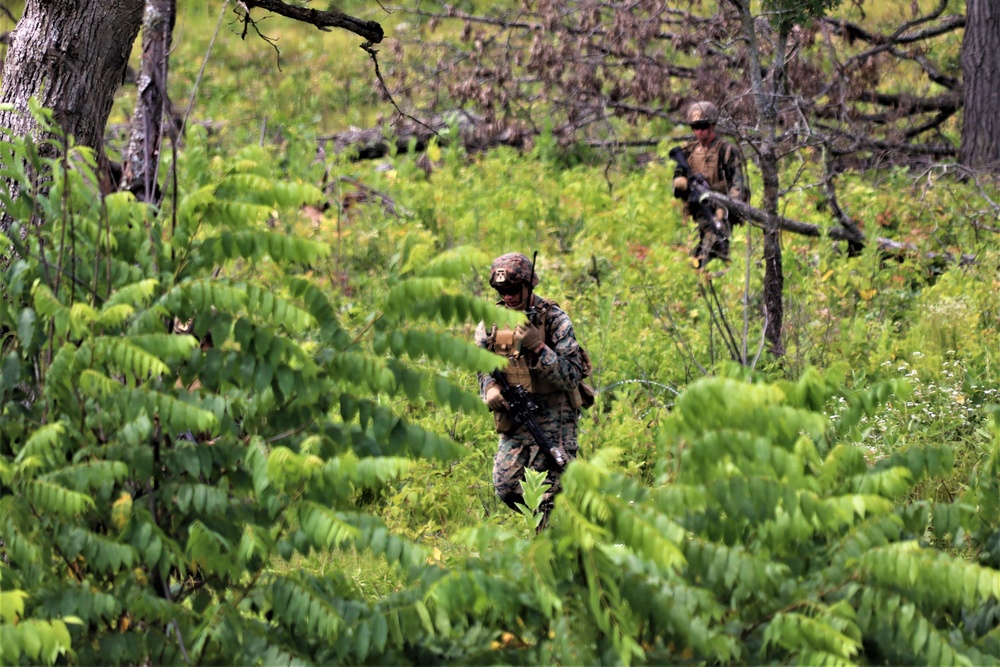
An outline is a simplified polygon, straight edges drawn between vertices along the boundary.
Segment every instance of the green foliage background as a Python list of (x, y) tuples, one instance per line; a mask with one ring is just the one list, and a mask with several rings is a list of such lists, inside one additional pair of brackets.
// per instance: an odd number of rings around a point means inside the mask
[[(0, 661), (7, 663), (551, 663), (668, 663), (995, 664), (1000, 661), (1000, 473), (998, 252), (993, 238), (977, 236), (958, 213), (981, 194), (965, 185), (905, 171), (842, 175), (841, 203), (866, 229), (938, 251), (929, 239), (977, 256), (970, 266), (885, 257), (871, 244), (853, 259), (830, 242), (784, 236), (788, 354), (746, 367), (733, 364), (716, 321), (722, 315), (753, 360), (761, 339), (759, 233), (739, 227), (730, 268), (709, 283), (687, 261), (692, 233), (671, 196), (665, 153), (684, 131), (678, 127), (643, 169), (604, 163), (543, 136), (529, 155), (502, 149), (481, 156), (432, 145), (429, 173), (408, 153), (369, 164), (315, 151), (320, 134), (349, 123), (368, 126), (376, 114), (369, 62), (346, 36), (276, 25), (282, 54), (222, 31), (197, 97), (196, 116), (216, 122), (192, 128), (177, 155), (178, 192), (157, 212), (119, 194), (100, 201), (86, 150), (59, 164), (43, 164), (29, 141), (4, 141), (2, 163), (28, 194), (3, 205), (23, 219), (41, 212), (46, 227), (1, 240), (16, 252), (3, 271), (0, 307)], [(496, 435), (475, 390), (474, 373), (497, 362), (470, 344), (475, 322), (510, 317), (492, 305), (484, 273), (496, 253), (539, 250), (540, 293), (562, 303), (594, 360), (598, 403), (581, 421), (582, 458), (567, 471), (551, 527), (541, 535), (495, 500), (489, 480)], [(172, 61), (175, 102), (190, 93), (217, 13), (189, 6), (179, 23), (180, 49)], [(783, 199), (787, 216), (826, 225), (815, 189), (803, 188)], [(378, 197), (345, 209), (359, 183), (392, 199), (396, 215)], [(786, 172), (818, 180), (816, 156), (799, 156)], [(25, 165), (50, 172), (50, 181), (32, 182)]]

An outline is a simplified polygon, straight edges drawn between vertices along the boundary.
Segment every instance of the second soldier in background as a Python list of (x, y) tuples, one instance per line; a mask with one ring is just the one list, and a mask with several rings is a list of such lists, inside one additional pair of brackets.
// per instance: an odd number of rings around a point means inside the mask
[[(703, 175), (710, 189), (738, 201), (749, 202), (743, 156), (738, 146), (716, 134), (718, 108), (712, 102), (702, 101), (691, 104), (687, 112), (687, 120), (695, 136), (694, 141), (682, 147), (686, 159), (694, 173)], [(699, 223), (699, 242), (693, 252), (698, 266), (702, 267), (712, 258), (729, 261), (729, 237), (732, 222), (725, 208), (718, 207), (715, 211), (721, 238), (706, 238), (706, 231), (713, 228)], [(688, 195), (688, 181), (684, 175), (676, 175), (674, 179), (674, 196), (684, 200)], [(689, 202), (688, 213), (696, 221), (702, 212)]]

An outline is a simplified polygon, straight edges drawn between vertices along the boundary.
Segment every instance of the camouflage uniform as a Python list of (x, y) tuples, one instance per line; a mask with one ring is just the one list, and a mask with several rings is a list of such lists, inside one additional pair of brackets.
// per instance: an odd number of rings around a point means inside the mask
[[(749, 189), (746, 182), (745, 167), (742, 153), (737, 145), (719, 136), (715, 136), (707, 146), (696, 140), (682, 147), (683, 152), (694, 174), (702, 174), (712, 190), (738, 201), (749, 202)], [(724, 231), (724, 238), (706, 240), (705, 235), (707, 229), (706, 225), (699, 225), (699, 243), (693, 254), (700, 259), (715, 257), (728, 260), (728, 240), (733, 222), (739, 222), (734, 214), (721, 221)], [(688, 111), (688, 122), (693, 125), (697, 123), (709, 123), (714, 127), (718, 113), (714, 105), (707, 102), (695, 102)], [(703, 214), (699, 204), (688, 202), (686, 208), (688, 215), (695, 220), (700, 220)], [(675, 189), (674, 197), (687, 198), (687, 191)]]
[[(531, 385), (530, 392), (540, 408), (534, 419), (551, 442), (561, 447), (571, 461), (578, 453), (577, 433), (580, 410), (579, 384), (584, 378), (587, 361), (575, 337), (572, 324), (567, 314), (557, 304), (531, 294), (531, 306), (538, 312), (536, 323), (543, 327), (545, 345), (537, 355), (529, 350), (509, 354), (510, 366), (504, 372), (511, 384)], [(551, 510), (553, 498), (561, 489), (559, 481), (561, 472), (524, 426), (510, 433), (509, 418), (502, 409), (495, 413), (497, 428), (500, 433), (499, 446), (495, 457), (493, 474), (495, 490), (499, 498), (516, 512), (516, 503), (523, 503), (521, 483), (526, 467), (547, 473), (546, 482), (552, 485), (543, 498), (541, 508), (546, 518)], [(498, 346), (498, 338), (502, 339), (504, 331), (494, 325), (488, 330), (481, 321), (475, 333), (475, 341), (480, 347), (505, 354), (503, 346)], [(530, 261), (523, 255), (512, 253), (496, 259), (491, 277), (491, 285), (498, 266), (526, 263), (530, 270)], [(479, 373), (480, 392), (485, 400), (487, 389), (497, 383), (488, 373)], [(528, 274), (513, 276), (527, 283)], [(497, 305), (505, 305), (501, 299)]]

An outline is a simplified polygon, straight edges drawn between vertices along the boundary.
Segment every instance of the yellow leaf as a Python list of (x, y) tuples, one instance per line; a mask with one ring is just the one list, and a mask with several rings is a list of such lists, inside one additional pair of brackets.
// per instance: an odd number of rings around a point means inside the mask
[(426, 151), (429, 159), (433, 162), (437, 162), (441, 157), (441, 150), (437, 143), (432, 142), (428, 147)]
[(828, 280), (834, 273), (832, 269), (825, 272), (821, 278), (821, 282), (824, 282)]
[(860, 290), (860, 295), (862, 299), (866, 301), (870, 301), (876, 294), (877, 290), (874, 289), (870, 290)]
[(122, 492), (119, 498), (113, 503), (111, 515), (113, 523), (117, 529), (122, 530), (132, 516), (133, 497), (127, 492)]

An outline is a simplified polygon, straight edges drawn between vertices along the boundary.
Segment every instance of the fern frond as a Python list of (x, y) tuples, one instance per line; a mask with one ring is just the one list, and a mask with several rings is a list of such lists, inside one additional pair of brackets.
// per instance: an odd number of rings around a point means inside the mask
[(95, 458), (63, 466), (44, 477), (75, 491), (90, 492), (107, 485), (111, 481), (119, 482), (128, 477), (130, 470), (127, 464), (121, 461), (105, 460)]
[(245, 289), (247, 296), (247, 306), (250, 313), (262, 318), (266, 321), (273, 322), (291, 332), (301, 332), (316, 324), (315, 320), (309, 312), (287, 300), (276, 296), (271, 292), (254, 285), (246, 285)]
[(422, 276), (444, 278), (451, 280), (458, 280), (471, 274), (477, 274), (483, 266), (488, 265), (491, 259), (486, 253), (473, 246), (458, 246), (446, 250), (434, 256), (419, 272)]
[(399, 478), (413, 467), (413, 461), (407, 458), (399, 457), (366, 457), (360, 459), (352, 453), (348, 453), (330, 460), (325, 463), (322, 474), (326, 484), (332, 488), (349, 484), (354, 490), (382, 488), (389, 481)]
[(98, 571), (113, 574), (118, 572), (124, 567), (131, 569), (137, 560), (137, 555), (135, 550), (131, 545), (122, 543), (77, 526), (72, 526), (59, 533), (56, 537), (56, 541), (67, 560), (72, 561), (76, 559), (77, 555), (82, 555), (90, 567)]
[(18, 664), (23, 663), (52, 665), (64, 655), (72, 655), (72, 640), (64, 620), (44, 620), (31, 618), (14, 625), (0, 624), (0, 660), (5, 664)]
[(63, 305), (52, 291), (45, 283), (37, 282), (32, 289), (33, 302), (36, 311), (47, 320), (54, 322), (57, 334), (64, 335), (69, 331), (72, 319), (69, 308)]
[(915, 605), (899, 595), (874, 588), (865, 588), (861, 595), (858, 614), (858, 624), (867, 639), (879, 645), (886, 654), (899, 662), (935, 665), (959, 665), (965, 667), (972, 667), (974, 663), (954, 647), (947, 636), (931, 623)]
[(300, 506), (298, 512), (300, 528), (317, 548), (326, 550), (342, 544), (346, 541), (357, 537), (359, 533), (355, 527), (346, 522), (336, 513), (325, 507), (313, 502), (305, 501)]
[(136, 306), (148, 304), (156, 292), (160, 282), (154, 278), (148, 278), (118, 288), (110, 295), (105, 303), (104, 309), (110, 309), (122, 305), (129, 305)]
[(34, 480), (29, 482), (25, 490), (26, 496), (31, 503), (43, 513), (47, 513), (68, 518), (78, 515), (95, 506), (93, 500), (89, 495), (73, 491), (57, 484), (41, 480)]
[(38, 427), (27, 439), (15, 459), (15, 463), (21, 464), (31, 457), (35, 457), (47, 463), (53, 463), (60, 459), (65, 457), (66, 448), (69, 443), (65, 440), (66, 432), (66, 425), (61, 422), (54, 422)]
[(188, 528), (188, 538), (185, 548), (185, 552), (191, 564), (204, 571), (224, 576), (228, 576), (240, 570), (233, 559), (233, 548), (229, 541), (217, 531), (211, 529), (200, 520), (195, 519)]
[(793, 657), (805, 651), (834, 655), (844, 661), (849, 661), (859, 653), (861, 642), (840, 632), (820, 618), (816, 618), (793, 612), (778, 612), (771, 621), (764, 633), (764, 647), (779, 646), (790, 652)]
[(149, 333), (145, 334), (133, 334), (128, 337), (129, 343), (163, 360), (180, 360), (188, 358), (199, 345), (198, 339), (190, 335), (184, 335), (160, 333)]
[(908, 597), (931, 607), (952, 603), (971, 609), (983, 604), (991, 597), (1000, 599), (1000, 578), (996, 570), (965, 561), (952, 558), (936, 550), (926, 549), (911, 541), (889, 545), (871, 550), (860, 558), (861, 571), (868, 580), (884, 587), (907, 592)]
[(344, 628), (344, 621), (337, 609), (329, 601), (328, 596), (292, 576), (275, 576), (269, 586), (269, 595), (276, 619), (293, 630), (305, 637), (315, 637), (330, 642), (335, 641)]
[(159, 357), (143, 348), (132, 343), (130, 338), (123, 338), (106, 336), (96, 337), (93, 343), (93, 349), (98, 361), (102, 361), (110, 364), (127, 377), (137, 379), (141, 382), (147, 379), (168, 373), (170, 369)]
[(353, 538), (355, 547), (371, 551), (374, 554), (384, 556), (389, 563), (398, 565), (403, 568), (409, 568), (424, 562), (428, 556), (428, 550), (423, 547), (390, 532), (382, 520), (376, 516), (367, 514), (355, 513), (339, 513), (340, 519), (356, 528), (356, 532)]
[(684, 554), (688, 563), (688, 581), (700, 581), (720, 594), (731, 595), (733, 605), (747, 604), (749, 600), (758, 597), (765, 599), (776, 594), (791, 573), (790, 568), (785, 564), (747, 552), (743, 546), (729, 547), (695, 537), (688, 540), (684, 546)]
[(267, 255), (277, 262), (291, 262), (310, 264), (329, 255), (331, 249), (328, 245), (271, 231), (255, 230), (224, 231), (206, 239), (199, 248), (198, 253), (213, 263), (220, 264), (227, 260), (239, 258), (255, 261)]
[(407, 355), (415, 361), (424, 356), (441, 360), (460, 368), (472, 371), (489, 372), (506, 365), (506, 360), (502, 357), (477, 346), (474, 343), (457, 338), (452, 334), (425, 330), (408, 329), (404, 331), (397, 330), (385, 335), (389, 348), (395, 356)]
[(247, 305), (247, 292), (245, 288), (226, 284), (212, 279), (196, 279), (177, 284), (160, 298), (157, 303), (163, 306), (167, 311), (185, 319), (199, 312), (209, 312), (212, 307), (232, 313), (238, 312)]
[(135, 419), (144, 412), (150, 418), (157, 417), (165, 432), (175, 435), (190, 431), (197, 433), (212, 432), (219, 424), (213, 413), (197, 406), (180, 400), (168, 394), (146, 390), (133, 390), (119, 393), (118, 398), (119, 404), (124, 414), (128, 415), (130, 420)]

